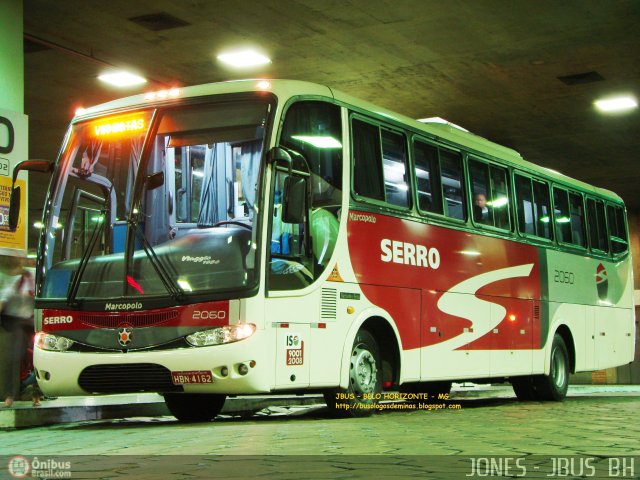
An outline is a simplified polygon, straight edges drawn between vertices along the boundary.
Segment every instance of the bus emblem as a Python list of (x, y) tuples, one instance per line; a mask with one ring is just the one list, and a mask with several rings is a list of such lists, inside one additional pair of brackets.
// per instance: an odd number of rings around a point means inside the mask
[(607, 272), (603, 264), (601, 262), (596, 269), (596, 284), (598, 296), (601, 301), (605, 301), (608, 296), (608, 279)]
[(118, 330), (118, 341), (120, 345), (124, 347), (131, 343), (132, 331), (128, 328), (122, 328)]

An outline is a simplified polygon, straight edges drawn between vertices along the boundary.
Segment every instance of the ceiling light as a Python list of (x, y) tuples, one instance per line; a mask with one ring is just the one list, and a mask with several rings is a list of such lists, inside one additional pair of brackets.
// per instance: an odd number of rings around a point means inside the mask
[(630, 96), (620, 96), (611, 98), (598, 100), (594, 102), (595, 107), (599, 110), (603, 112), (618, 112), (632, 109), (638, 106), (636, 99)]
[(119, 87), (124, 87), (137, 85), (142, 84), (147, 82), (146, 78), (124, 71), (114, 72), (106, 74), (100, 75), (98, 79), (106, 83)]
[(238, 68), (255, 66), (267, 64), (271, 62), (269, 58), (253, 50), (242, 50), (244, 51), (239, 51), (224, 53), (217, 56), (218, 60), (233, 67), (238, 67)]

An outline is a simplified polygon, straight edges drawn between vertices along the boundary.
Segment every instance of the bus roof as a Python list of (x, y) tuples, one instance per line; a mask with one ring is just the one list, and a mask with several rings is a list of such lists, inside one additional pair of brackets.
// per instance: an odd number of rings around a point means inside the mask
[(79, 120), (112, 111), (143, 105), (154, 105), (186, 98), (245, 92), (269, 92), (286, 101), (289, 97), (311, 95), (332, 98), (337, 101), (397, 122), (417, 131), (422, 131), (438, 139), (494, 157), (514, 166), (587, 192), (591, 192), (615, 201), (622, 202), (621, 198), (615, 193), (572, 178), (554, 170), (534, 164), (526, 160), (515, 150), (498, 144), (448, 123), (430, 122), (421, 122), (406, 116), (325, 86), (309, 82), (293, 80), (248, 79), (205, 84), (166, 90), (162, 93), (158, 92), (134, 95), (98, 105), (88, 108), (73, 120)]

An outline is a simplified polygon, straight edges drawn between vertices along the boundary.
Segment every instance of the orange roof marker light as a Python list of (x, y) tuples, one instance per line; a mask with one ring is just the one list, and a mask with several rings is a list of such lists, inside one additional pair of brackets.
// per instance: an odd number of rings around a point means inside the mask
[(147, 93), (144, 98), (147, 100), (161, 100), (169, 98), (175, 98), (180, 96), (181, 92), (179, 88), (171, 88), (171, 89), (152, 92)]
[(262, 80), (257, 83), (256, 87), (261, 90), (268, 90), (271, 88), (271, 84), (269, 81), (265, 80)]

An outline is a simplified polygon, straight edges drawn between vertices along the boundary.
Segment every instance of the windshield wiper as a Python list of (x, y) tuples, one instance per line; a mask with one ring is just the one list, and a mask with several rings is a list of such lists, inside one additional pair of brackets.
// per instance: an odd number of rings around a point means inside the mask
[(103, 230), (107, 211), (104, 207), (101, 211), (98, 222), (93, 231), (88, 246), (84, 251), (75, 274), (72, 280), (67, 296), (67, 304), (72, 305), (75, 301), (81, 280), (92, 252)]
[(142, 231), (137, 228), (138, 224), (137, 221), (132, 225), (142, 242), (143, 249), (160, 280), (167, 291), (174, 299), (179, 300), (186, 298), (185, 291), (173, 279), (160, 259), (156, 254), (153, 248), (149, 243)]

